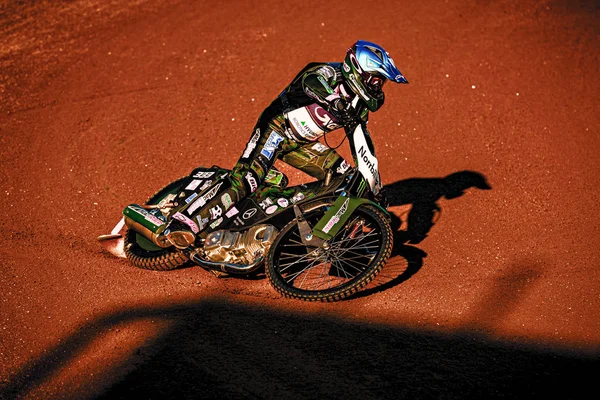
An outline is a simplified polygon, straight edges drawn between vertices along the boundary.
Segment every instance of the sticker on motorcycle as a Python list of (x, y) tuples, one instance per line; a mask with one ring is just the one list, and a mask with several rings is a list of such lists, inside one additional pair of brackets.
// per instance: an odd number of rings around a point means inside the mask
[(199, 232), (199, 228), (194, 221), (189, 218), (183, 214), (179, 212), (178, 212), (173, 215), (173, 218), (182, 222), (188, 226), (189, 226), (193, 233), (197, 233)]
[(199, 214), (196, 218), (200, 230), (203, 230), (207, 223), (210, 221), (209, 218), (202, 218)]
[(227, 193), (226, 193), (221, 196), (221, 201), (226, 211), (227, 210), (231, 207), (231, 206), (233, 202), (232, 201), (231, 196)]
[(211, 177), (215, 172), (214, 171), (210, 172), (206, 171), (201, 171), (194, 174), (193, 177), (203, 179)]
[(336, 170), (337, 173), (342, 174), (346, 172), (349, 169), (350, 165), (346, 160), (343, 160), (339, 167)]
[(213, 230), (214, 229), (222, 223), (223, 219), (223, 217), (221, 217), (219, 218), (210, 224), (210, 226)]
[(238, 210), (235, 206), (233, 207), (227, 211), (225, 215), (229, 218), (230, 218), (238, 214), (239, 212)]
[(198, 195), (197, 193), (192, 193), (189, 197), (185, 199), (185, 203), (189, 204), (189, 203), (195, 199)]
[(222, 216), (222, 211), (221, 207), (217, 205), (209, 210), (211, 216), (211, 220), (214, 220)]
[(220, 187), (222, 186), (223, 182), (221, 182), (218, 184), (212, 189), (207, 193), (206, 193), (193, 203), (191, 204), (187, 210), (188, 215), (192, 215), (198, 208), (202, 207), (216, 195)]
[(277, 200), (277, 204), (282, 207), (284, 208), (288, 206), (289, 204), (288, 200), (284, 198), (280, 198), (278, 199)]
[(245, 211), (242, 216), (244, 220), (246, 220), (251, 218), (256, 214), (257, 210), (256, 208), (252, 208), (250, 209)]
[(269, 207), (265, 210), (266, 214), (272, 214), (279, 208), (278, 205), (273, 205)]
[(296, 194), (291, 198), (291, 203), (294, 204), (304, 199), (305, 197), (305, 195), (301, 192), (300, 192)]
[(333, 227), (339, 221), (341, 217), (346, 211), (348, 209), (349, 199), (346, 199), (345, 201), (338, 211), (330, 219), (322, 230), (324, 233), (328, 233)]
[(196, 190), (196, 189), (202, 182), (202, 180), (200, 179), (195, 179), (187, 185), (185, 189), (186, 190)]
[(200, 191), (202, 191), (209, 187), (212, 184), (213, 180), (208, 180), (200, 187)]

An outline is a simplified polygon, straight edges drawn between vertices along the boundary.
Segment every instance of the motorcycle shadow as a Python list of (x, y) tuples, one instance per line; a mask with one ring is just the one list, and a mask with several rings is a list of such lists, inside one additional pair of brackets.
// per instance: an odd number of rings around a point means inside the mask
[(388, 198), (394, 236), (394, 246), (390, 259), (382, 271), (366, 289), (351, 297), (356, 298), (366, 296), (389, 289), (406, 281), (420, 270), (428, 253), (412, 245), (421, 243), (441, 216), (441, 208), (437, 202), (443, 198), (450, 200), (462, 196), (466, 190), (472, 187), (483, 190), (492, 189), (483, 174), (467, 170), (454, 173), (442, 178), (412, 178), (399, 181), (383, 186)]

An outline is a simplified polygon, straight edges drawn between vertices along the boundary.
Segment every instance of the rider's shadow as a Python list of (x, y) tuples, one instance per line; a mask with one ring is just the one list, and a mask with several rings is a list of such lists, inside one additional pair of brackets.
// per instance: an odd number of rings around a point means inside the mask
[[(472, 187), (484, 190), (492, 189), (482, 174), (472, 171), (460, 171), (442, 178), (411, 178), (395, 182), (384, 187), (387, 195), (390, 207), (405, 205), (411, 205), (410, 209), (403, 220), (392, 213), (392, 228), (395, 232), (394, 243), (401, 244), (405, 243), (417, 244), (427, 237), (428, 233), (439, 218), (441, 209), (437, 202), (443, 197), (447, 199), (454, 199), (463, 195), (466, 190)], [(399, 229), (405, 225), (407, 229)]]
[(441, 209), (437, 202), (442, 198), (454, 199), (463, 195), (466, 190), (472, 187), (484, 190), (492, 189), (482, 174), (472, 171), (460, 171), (442, 178), (411, 178), (395, 182), (384, 187), (387, 195), (390, 207), (407, 205), (408, 211), (403, 213), (399, 216), (391, 212), (392, 222), (392, 229), (394, 233), (394, 246), (391, 257), (401, 256), (407, 261), (406, 268), (392, 258), (368, 288), (356, 294), (353, 298), (365, 296), (391, 288), (407, 280), (420, 270), (427, 253), (413, 245), (419, 243), (425, 239), (434, 225), (440, 217)]

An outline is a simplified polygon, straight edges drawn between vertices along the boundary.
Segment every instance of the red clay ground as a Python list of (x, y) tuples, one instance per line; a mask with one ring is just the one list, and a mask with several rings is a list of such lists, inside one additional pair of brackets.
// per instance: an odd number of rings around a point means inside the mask
[[(322, 2), (222, 2), (81, 0), (66, 2), (0, 0), (0, 285), (0, 396), (6, 398), (153, 398), (532, 398), (563, 392), (565, 398), (578, 398), (595, 383), (587, 377), (598, 371), (600, 343), (599, 116), (599, 8), (594, 1), (482, 1), (378, 2), (377, 8), (359, 1), (337, 2), (334, 7)], [(196, 266), (163, 273), (139, 270), (103, 251), (95, 237), (111, 230), (125, 204), (142, 201), (160, 187), (200, 165), (230, 166), (236, 161), (259, 113), (307, 62), (341, 60), (345, 51), (356, 39), (374, 40), (387, 48), (411, 84), (387, 88), (387, 104), (370, 122), (385, 183), (389, 185), (395, 213), (403, 219), (393, 257), (375, 284), (357, 298), (333, 304), (314, 304), (282, 299), (264, 279), (217, 279)], [(436, 206), (442, 210), (434, 225), (428, 217)], [(487, 182), (492, 190), (477, 189), (478, 180)], [(288, 170), (295, 183), (302, 177)]]

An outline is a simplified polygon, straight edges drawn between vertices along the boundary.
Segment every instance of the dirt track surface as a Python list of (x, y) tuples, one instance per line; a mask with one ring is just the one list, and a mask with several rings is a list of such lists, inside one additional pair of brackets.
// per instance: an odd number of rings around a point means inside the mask
[[(163, 1), (4, 1), (0, 1), (0, 285), (0, 398), (152, 398), (534, 398), (562, 392), (564, 398), (580, 398), (595, 383), (588, 378), (598, 370), (600, 351), (599, 96), (599, 8), (593, 1), (482, 1), (380, 2), (376, 9), (354, 1), (336, 3), (335, 16), (325, 17), (325, 2), (226, 2), (215, 7), (207, 2)], [(386, 106), (371, 117), (370, 127), (395, 213), (400, 219), (393, 258), (373, 285), (358, 297), (332, 305), (283, 300), (264, 279), (218, 279), (196, 266), (163, 273), (139, 270), (103, 251), (95, 237), (110, 231), (127, 203), (140, 202), (164, 185), (201, 165), (231, 166), (239, 156), (258, 115), (302, 67), (310, 61), (341, 61), (346, 48), (359, 38), (384, 45), (411, 84), (386, 88)], [(303, 177), (286, 169), (295, 184)]]

